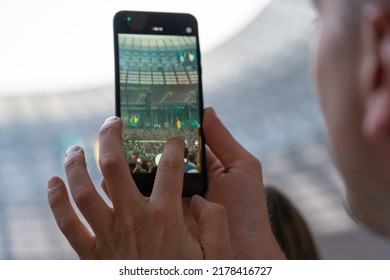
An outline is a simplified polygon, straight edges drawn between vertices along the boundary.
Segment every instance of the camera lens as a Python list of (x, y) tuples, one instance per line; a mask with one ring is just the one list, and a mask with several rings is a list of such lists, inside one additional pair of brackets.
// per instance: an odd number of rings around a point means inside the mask
[(126, 20), (128, 25), (132, 30), (136, 31), (140, 31), (146, 27), (147, 21), (147, 17), (145, 14), (141, 13), (127, 13), (125, 20)]

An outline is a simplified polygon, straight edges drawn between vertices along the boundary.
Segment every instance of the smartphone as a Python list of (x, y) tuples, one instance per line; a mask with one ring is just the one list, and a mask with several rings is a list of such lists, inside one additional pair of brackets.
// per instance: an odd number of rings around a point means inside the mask
[(114, 18), (115, 75), (116, 107), (116, 115), (123, 120), (122, 142), (129, 168), (135, 182), (143, 195), (150, 196), (153, 186), (155, 175), (165, 142), (172, 137), (181, 137), (185, 140), (186, 148), (184, 159), (184, 177), (183, 196), (191, 196), (195, 194), (202, 194), (206, 191), (207, 185), (205, 158), (205, 145), (202, 130), (203, 108), (200, 55), (197, 21), (194, 16), (187, 14), (131, 11), (119, 11)]

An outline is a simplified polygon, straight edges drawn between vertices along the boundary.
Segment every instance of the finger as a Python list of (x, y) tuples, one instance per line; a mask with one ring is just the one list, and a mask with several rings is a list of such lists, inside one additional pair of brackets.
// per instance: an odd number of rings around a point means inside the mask
[(193, 215), (199, 226), (199, 232), (200, 236), (199, 239), (204, 252), (205, 259), (232, 259), (232, 252), (226, 208), (221, 205), (209, 202), (197, 195), (194, 195), (191, 201), (191, 208)]
[(79, 146), (73, 146), (68, 149), (65, 159), (65, 169), (71, 194), (77, 206), (90, 225), (96, 235), (99, 236), (107, 234), (106, 230), (111, 228), (112, 218), (112, 211), (104, 201), (95, 188), (89, 176), (86, 166), (84, 151)]
[(199, 232), (198, 225), (193, 216), (192, 213), (190, 205), (191, 203), (191, 197), (184, 197), (182, 198), (183, 212), (185, 224), (192, 236), (197, 240), (199, 239)]
[(256, 163), (256, 159), (244, 148), (236, 141), (230, 133), (225, 127), (216, 115), (214, 109), (210, 107), (204, 109), (204, 114), (203, 129), (205, 137), (206, 142), (210, 149), (226, 168), (235, 167), (242, 168), (242, 161), (246, 161), (251, 160)]
[(183, 140), (178, 138), (174, 138), (165, 143), (162, 155), (159, 163), (151, 197), (151, 203), (157, 202), (168, 205), (172, 205), (176, 207), (182, 208), (181, 200), (183, 188), (184, 170), (184, 155), (185, 145)]
[(109, 191), (105, 182), (104, 178), (102, 178), (100, 182), (100, 184), (104, 192), (111, 201), (111, 197)]
[(224, 167), (219, 160), (215, 155), (210, 149), (211, 148), (206, 147), (206, 159), (208, 176), (211, 178), (214, 173), (219, 169), (224, 168)]
[(137, 208), (140, 200), (142, 196), (138, 190), (132, 178), (125, 156), (122, 145), (121, 137), (122, 125), (122, 121), (117, 117), (111, 117), (104, 123), (99, 133), (99, 163), (105, 182), (107, 188), (114, 207), (117, 211), (115, 213), (122, 214), (128, 213), (133, 207)]
[(86, 258), (92, 251), (96, 244), (96, 239), (90, 233), (78, 217), (71, 204), (69, 198), (64, 182), (58, 177), (53, 177), (49, 179), (47, 191), (49, 204), (57, 224), (61, 231), (80, 258)]

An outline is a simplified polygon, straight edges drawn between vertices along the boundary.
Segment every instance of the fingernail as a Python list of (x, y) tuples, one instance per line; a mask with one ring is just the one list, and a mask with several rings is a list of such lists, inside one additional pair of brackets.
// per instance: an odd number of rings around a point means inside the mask
[(65, 161), (69, 160), (69, 159), (71, 155), (76, 153), (82, 150), (82, 148), (78, 146), (72, 146), (68, 148), (65, 155)]
[(48, 184), (48, 188), (51, 189), (59, 185), (60, 181), (58, 177), (53, 177), (49, 179)]
[(210, 113), (214, 114), (215, 116), (216, 114), (216, 113), (213, 107), (209, 106), (208, 106), (204, 109), (211, 112)]
[(183, 137), (179, 136), (174, 136), (176, 137), (173, 137), (169, 139), (168, 140), (166, 143), (166, 144), (169, 143), (173, 143), (177, 144), (180, 143), (185, 145), (185, 139)]
[(175, 140), (185, 142), (185, 138), (182, 136), (176, 135), (178, 136), (175, 136), (169, 139), (170, 140)]
[(116, 116), (112, 116), (108, 118), (107, 118), (105, 122), (103, 123), (106, 123), (118, 120), (120, 118)]
[(66, 153), (68, 154), (80, 151), (81, 149), (81, 147), (76, 145), (75, 146), (71, 146), (67, 149)]

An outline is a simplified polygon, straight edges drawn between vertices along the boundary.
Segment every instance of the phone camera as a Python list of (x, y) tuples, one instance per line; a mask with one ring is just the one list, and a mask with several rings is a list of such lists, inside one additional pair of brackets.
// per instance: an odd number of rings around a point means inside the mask
[(186, 33), (190, 34), (191, 32), (192, 34), (192, 28), (191, 27), (187, 27), (186, 29)]
[(141, 13), (127, 13), (124, 19), (129, 27), (131, 29), (135, 31), (140, 31), (146, 27), (147, 23), (147, 17), (145, 14)]

